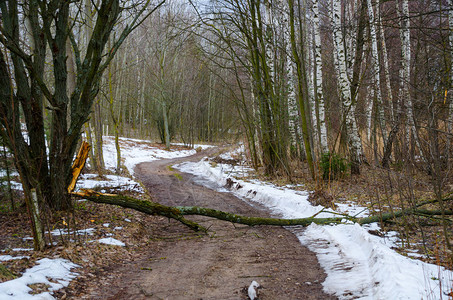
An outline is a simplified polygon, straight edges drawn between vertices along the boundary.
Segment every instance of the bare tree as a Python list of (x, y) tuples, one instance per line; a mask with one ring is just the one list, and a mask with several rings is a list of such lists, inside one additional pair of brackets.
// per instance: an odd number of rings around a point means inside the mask
[[(154, 10), (149, 10), (150, 3), (134, 6), (131, 12), (125, 11), (118, 0), (105, 0), (96, 5), (94, 27), (83, 57), (79, 41), (72, 30), (77, 19), (70, 19), (70, 9), (81, 9), (77, 3), (65, 1), (45, 1), (33, 0), (22, 2), (14, 1), (0, 2), (2, 18), (0, 29), (0, 41), (7, 50), (0, 50), (0, 132), (14, 156), (16, 165), (21, 177), (28, 205), (31, 209), (31, 192), (35, 190), (39, 204), (45, 203), (55, 209), (66, 209), (72, 207), (67, 192), (67, 187), (71, 179), (71, 165), (83, 125), (88, 119), (93, 102), (98, 92), (102, 74), (129, 33), (147, 16)], [(70, 39), (76, 65), (77, 80), (73, 92), (68, 96), (67, 39)], [(122, 14), (130, 14), (132, 18), (109, 49), (105, 49), (111, 33)], [(26, 29), (23, 21), (25, 17), (30, 21), (32, 45), (22, 43), (22, 36)], [(49, 49), (52, 65), (51, 80), (45, 80), (45, 66)], [(46, 136), (44, 123), (45, 119), (44, 109), (48, 110), (51, 117), (50, 124), (50, 134)], [(20, 111), (22, 110), (29, 142), (23, 137)], [(13, 67), (13, 72), (8, 72), (9, 66)], [(46, 140), (49, 145), (49, 152), (46, 147)]]

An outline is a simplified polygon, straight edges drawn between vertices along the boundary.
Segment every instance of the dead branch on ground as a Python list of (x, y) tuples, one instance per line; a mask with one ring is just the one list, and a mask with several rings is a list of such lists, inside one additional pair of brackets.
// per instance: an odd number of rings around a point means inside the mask
[[(80, 192), (72, 193), (72, 195), (98, 203), (110, 204), (133, 209), (151, 215), (159, 215), (174, 219), (182, 223), (195, 231), (207, 231), (207, 229), (197, 223), (185, 218), (185, 216), (192, 215), (198, 215), (250, 226), (264, 225), (279, 226), (308, 226), (313, 223), (321, 225), (343, 223), (350, 221), (362, 225), (377, 222), (386, 222), (399, 217), (416, 214), (428, 216), (440, 215), (440, 211), (434, 210), (421, 209), (420, 207), (429, 204), (436, 203), (438, 200), (431, 200), (425, 201), (419, 204), (414, 208), (393, 212), (385, 213), (368, 217), (360, 218), (344, 215), (339, 217), (325, 218), (316, 218), (316, 214), (310, 217), (295, 219), (288, 219), (257, 217), (242, 216), (236, 214), (208, 208), (193, 206), (176, 206), (178, 207), (167, 206), (148, 200), (143, 200), (123, 195), (108, 194), (104, 194), (91, 190), (83, 190)], [(448, 195), (443, 201), (449, 201), (453, 200), (453, 195)], [(447, 215), (453, 215), (453, 211), (448, 211)]]

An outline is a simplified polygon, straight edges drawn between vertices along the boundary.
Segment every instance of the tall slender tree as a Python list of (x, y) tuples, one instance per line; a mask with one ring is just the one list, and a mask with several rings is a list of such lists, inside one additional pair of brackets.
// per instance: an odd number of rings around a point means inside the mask
[(315, 100), (317, 104), (318, 110), (318, 124), (314, 125), (319, 127), (319, 141), (321, 148), (321, 153), (327, 153), (329, 152), (327, 131), (325, 109), (325, 102), (323, 90), (323, 66), (321, 48), (320, 18), (319, 9), (319, 0), (312, 0), (313, 20), (314, 41), (315, 71)]
[(341, 17), (341, 1), (332, 0), (332, 10), (331, 8), (333, 22), (334, 48), (334, 55), (336, 58), (338, 65), (338, 78), (337, 78), (340, 91), (341, 100), (343, 105), (344, 116), (346, 127), (346, 131), (348, 142), (350, 159), (351, 161), (351, 174), (359, 174), (363, 155), (361, 141), (358, 131), (355, 115), (355, 110), (356, 104), (352, 101), (351, 88), (350, 83), (348, 78), (346, 60), (344, 40), (342, 32)]

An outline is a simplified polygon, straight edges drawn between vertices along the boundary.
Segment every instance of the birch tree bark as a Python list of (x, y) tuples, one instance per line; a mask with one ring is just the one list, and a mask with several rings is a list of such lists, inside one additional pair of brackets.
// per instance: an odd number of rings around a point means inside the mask
[(375, 100), (374, 93), (374, 89), (372, 88), (367, 87), (367, 96), (368, 102), (366, 115), (367, 133), (368, 142), (371, 142), (372, 140), (371, 134), (372, 128), (372, 122), (373, 108), (374, 98)]
[(382, 65), (384, 73), (385, 84), (386, 90), (387, 101), (386, 101), (389, 105), (388, 111), (390, 116), (390, 120), (393, 120), (394, 113), (393, 112), (393, 96), (391, 84), (390, 79), (390, 73), (388, 55), (386, 41), (381, 19), (381, 15), (380, 2), (376, 3), (376, 15), (378, 23), (378, 33), (381, 43), (381, 47)]
[(276, 42), (274, 26), (274, 10), (272, 6), (272, 1), (266, 1), (264, 8), (265, 8), (264, 17), (262, 19), (264, 23), (265, 36), (264, 37), (265, 42), (266, 63), (269, 70), (269, 76), (273, 82), (275, 78), (275, 50)]
[(360, 5), (364, 1), (345, 1), (337, 0), (341, 7), (341, 2), (344, 5), (340, 8), (343, 12), (343, 27), (342, 31), (345, 48), (346, 70), (349, 79), (353, 78), (353, 73), (354, 59), (356, 55), (357, 47), (357, 40), (355, 35), (356, 29), (359, 25), (356, 15), (357, 10), (355, 5)]
[(346, 125), (346, 130), (348, 142), (349, 152), (351, 163), (351, 174), (360, 174), (360, 165), (362, 161), (362, 146), (355, 118), (355, 103), (352, 102), (350, 82), (349, 83), (346, 66), (346, 60), (344, 42), (342, 31), (341, 16), (341, 1), (332, 0), (332, 11), (334, 43), (334, 54), (337, 58), (339, 78), (337, 79), (340, 91), (340, 95), (343, 106), (345, 116), (344, 117)]
[(380, 127), (383, 140), (385, 145), (387, 138), (386, 125), (382, 97), (380, 75), (380, 67), (378, 49), (377, 33), (376, 28), (376, 23), (373, 9), (372, 0), (367, 0), (367, 5), (369, 20), (370, 29), (371, 47), (371, 61), (372, 61), (374, 80), (373, 78), (374, 90), (374, 95), (376, 100), (376, 104), (378, 123)]
[(315, 174), (312, 154), (309, 135), (308, 121), (307, 119), (305, 107), (307, 101), (306, 96), (303, 89), (307, 86), (304, 82), (304, 78), (306, 80), (303, 67), (304, 62), (302, 60), (304, 59), (299, 56), (296, 41), (295, 25), (294, 10), (294, 4), (293, 0), (288, 0), (289, 15), (290, 29), (291, 45), (292, 53), (296, 66), (297, 70), (298, 86), (298, 102), (301, 120), (302, 134), (307, 160), (312, 178), (314, 178)]
[(318, 113), (319, 137), (321, 149), (321, 154), (329, 152), (328, 144), (327, 133), (324, 99), (323, 92), (323, 75), (322, 71), (323, 66), (322, 62), (321, 47), (320, 21), (319, 14), (319, 0), (312, 0), (313, 20), (314, 41), (315, 75), (315, 100), (317, 104), (318, 108)]
[(295, 83), (296, 81), (294, 77), (295, 73), (295, 69), (294, 62), (291, 55), (292, 52), (291, 47), (291, 40), (289, 18), (289, 9), (287, 1), (279, 0), (279, 8), (281, 9), (280, 24), (283, 31), (283, 37), (285, 61), (285, 70), (287, 78), (287, 83), (286, 87), (287, 89), (289, 124), (289, 128), (291, 139), (291, 145), (296, 148), (298, 147), (298, 137), (301, 136), (300, 131), (300, 127), (298, 126), (299, 120), (299, 114), (297, 102), (296, 97), (296, 90)]
[[(313, 48), (313, 26), (311, 21), (307, 18), (307, 14), (304, 8), (303, 15), (305, 17), (300, 18), (299, 22), (302, 22), (306, 29), (305, 34), (302, 38), (306, 42), (302, 42), (304, 49), (304, 53), (306, 54), (305, 61), (306, 69), (305, 67), (305, 72), (307, 80), (307, 94), (309, 107), (310, 117), (310, 130), (311, 128), (310, 136), (310, 140), (312, 147), (313, 156), (316, 157), (316, 154), (321, 152), (314, 149), (319, 149), (319, 141), (316, 137), (318, 136), (318, 129), (316, 125), (318, 123), (317, 119), (318, 119), (316, 111), (315, 95), (315, 91), (314, 82), (315, 82)], [(300, 23), (299, 28), (302, 27)]]
[[(409, 147), (411, 144), (412, 137), (414, 138), (417, 144), (418, 144), (416, 137), (417, 132), (415, 127), (413, 111), (413, 105), (409, 89), (410, 85), (410, 80), (411, 74), (410, 70), (411, 58), (410, 26), (409, 11), (409, 7), (408, 0), (401, 0), (401, 9), (400, 13), (401, 23), (400, 35), (401, 39), (402, 73), (401, 84), (403, 101), (406, 114), (405, 138), (406, 144)], [(400, 1), (397, 1), (397, 10), (399, 10), (398, 3)], [(420, 151), (422, 149), (419, 147)]]

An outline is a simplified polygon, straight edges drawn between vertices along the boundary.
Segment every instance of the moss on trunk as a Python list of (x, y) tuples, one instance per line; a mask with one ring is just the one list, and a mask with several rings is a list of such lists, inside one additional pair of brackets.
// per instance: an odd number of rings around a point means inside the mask
[[(317, 218), (313, 216), (305, 218), (292, 219), (288, 219), (257, 217), (250, 217), (208, 208), (193, 206), (176, 206), (178, 207), (167, 206), (147, 200), (143, 200), (123, 195), (107, 194), (98, 193), (92, 190), (84, 190), (80, 192), (72, 194), (97, 203), (111, 204), (133, 209), (151, 215), (158, 215), (163, 216), (177, 220), (194, 230), (199, 231), (207, 231), (207, 229), (193, 221), (188, 220), (183, 216), (192, 215), (197, 215), (209, 217), (234, 223), (252, 226), (262, 225), (279, 226), (308, 226), (313, 223), (321, 225), (330, 224), (338, 224), (347, 221), (351, 221), (362, 225), (377, 222), (384, 222), (406, 215), (417, 214), (427, 216), (439, 215), (441, 211), (436, 211), (418, 208), (424, 205), (435, 203), (438, 200), (429, 200), (421, 202), (414, 208), (362, 218), (357, 218), (345, 215), (339, 217), (325, 218)], [(453, 200), (452, 194), (447, 196), (443, 201), (449, 201)], [(452, 215), (450, 210), (447, 214)]]

